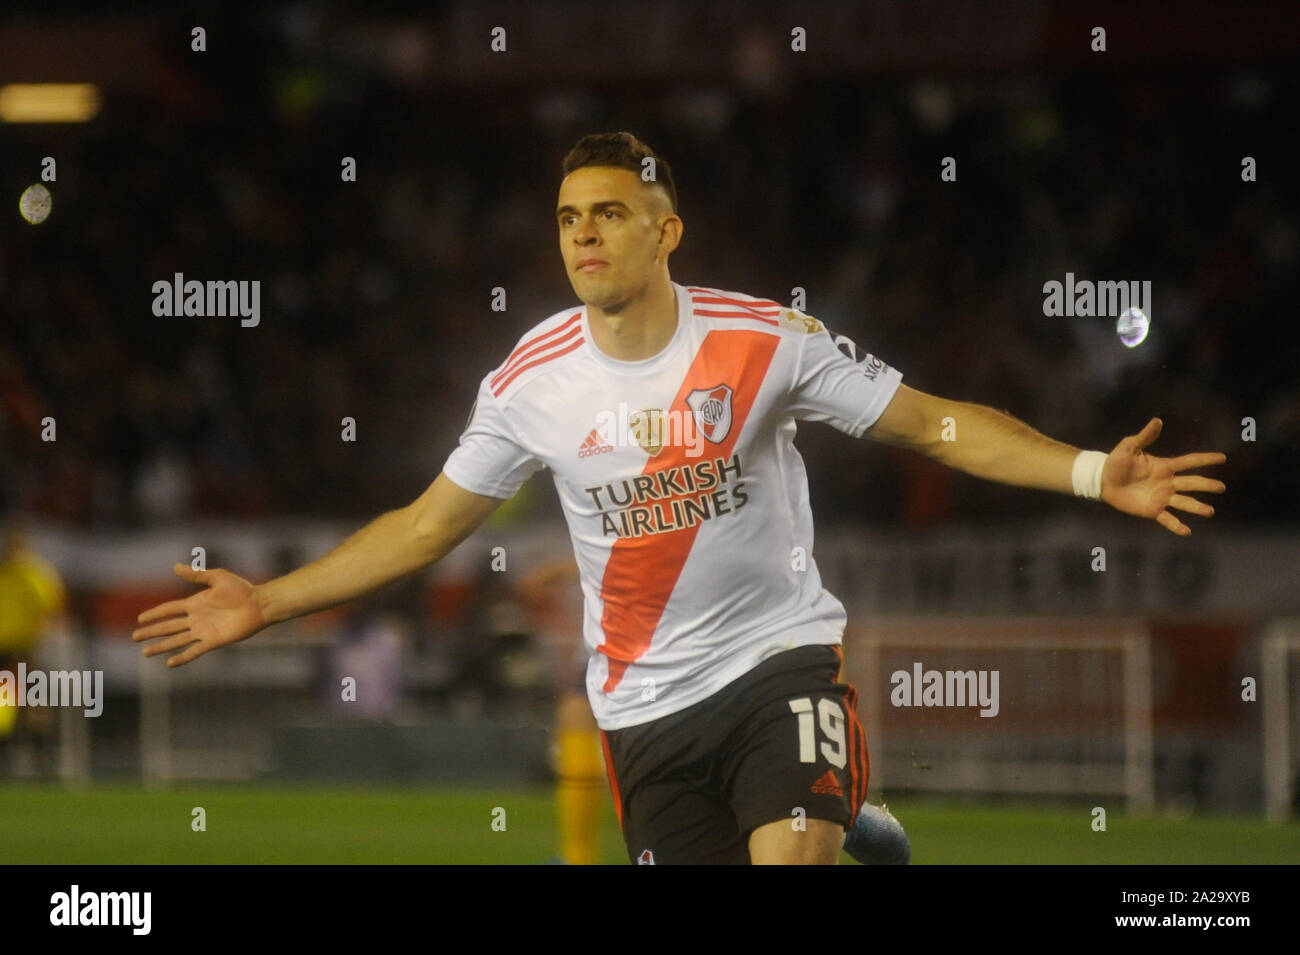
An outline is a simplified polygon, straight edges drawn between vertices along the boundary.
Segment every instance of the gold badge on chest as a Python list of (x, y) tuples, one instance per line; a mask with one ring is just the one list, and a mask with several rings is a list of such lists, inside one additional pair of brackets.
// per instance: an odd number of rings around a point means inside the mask
[(639, 446), (651, 457), (658, 455), (663, 449), (665, 416), (661, 409), (648, 409), (629, 415), (629, 430), (635, 437)]

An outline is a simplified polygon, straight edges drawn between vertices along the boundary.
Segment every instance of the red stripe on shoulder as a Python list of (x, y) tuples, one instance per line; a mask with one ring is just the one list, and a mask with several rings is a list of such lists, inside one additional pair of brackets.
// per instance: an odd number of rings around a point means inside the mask
[(780, 311), (784, 306), (772, 300), (760, 299), (749, 297), (744, 298), (736, 297), (744, 293), (729, 293), (714, 289), (692, 287), (687, 290), (692, 293), (692, 300), (698, 304), (726, 304), (766, 312)]
[(582, 311), (578, 311), (562, 324), (553, 329), (542, 333), (519, 345), (506, 360), (501, 369), (492, 379), (491, 384), (494, 388), (501, 379), (512, 372), (517, 365), (553, 344), (557, 344), (561, 340), (566, 340), (580, 329), (580, 325), (575, 325), (580, 319)]
[[(579, 336), (574, 342), (560, 349), (548, 352), (540, 357), (521, 365), (516, 368), (497, 386), (493, 390), (493, 395), (498, 398), (518, 376), (529, 369), (546, 363), (571, 352), (578, 348), (585, 342), (585, 338)], [(541, 350), (550, 346), (542, 346)]]

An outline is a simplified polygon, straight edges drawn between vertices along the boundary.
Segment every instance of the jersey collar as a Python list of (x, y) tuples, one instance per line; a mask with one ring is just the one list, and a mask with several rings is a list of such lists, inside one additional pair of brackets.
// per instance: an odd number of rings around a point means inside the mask
[(587, 306), (582, 307), (582, 320), (583, 335), (588, 353), (598, 364), (612, 371), (627, 375), (649, 374), (660, 370), (672, 357), (687, 338), (688, 326), (693, 316), (691, 299), (685, 288), (672, 281), (677, 307), (677, 326), (670, 342), (656, 355), (643, 360), (630, 362), (617, 360), (604, 353), (596, 346), (591, 331)]

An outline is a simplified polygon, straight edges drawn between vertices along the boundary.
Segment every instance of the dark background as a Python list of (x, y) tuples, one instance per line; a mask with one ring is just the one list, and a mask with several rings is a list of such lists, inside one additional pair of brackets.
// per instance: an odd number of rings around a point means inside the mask
[[(670, 263), (673, 279), (789, 301), (794, 286), (807, 290), (807, 310), (897, 367), (914, 388), (1003, 408), (1056, 439), (1105, 451), (1159, 413), (1166, 424), (1154, 454), (1220, 449), (1229, 455), (1216, 523), (1267, 528), (1296, 525), (1295, 462), (1300, 429), (1295, 298), (1297, 267), (1297, 30), (1291, 5), (1191, 3), (1133, 10), (1129, 4), (800, 4), (379, 4), (301, 3), (251, 6), (142, 4), (112, 15), (96, 4), (54, 3), (0, 17), (0, 81), (77, 80), (99, 84), (104, 107), (89, 124), (0, 127), (0, 287), (0, 472), (6, 505), (41, 521), (112, 531), (189, 517), (366, 516), (407, 503), (435, 477), (463, 427), (478, 382), (534, 323), (575, 301), (559, 258), (552, 212), (563, 154), (586, 131), (628, 129), (650, 143), (675, 171), (686, 238)], [(817, 517), (890, 527), (1048, 516), (1073, 502), (962, 478), (920, 459), (808, 425), (800, 431)], [(1042, 285), (1072, 271), (1078, 279), (1152, 281), (1152, 335), (1136, 350), (1123, 348), (1109, 319), (1044, 317)], [(180, 271), (188, 278), (262, 281), (261, 326), (241, 329), (237, 318), (154, 318), (151, 285)], [(47, 155), (59, 161), (51, 218), (32, 227), (13, 208)], [(44, 415), (58, 420), (58, 443), (39, 440)], [(356, 157), (358, 182), (340, 181), (341, 157)], [(357, 419), (358, 441), (339, 441), (341, 417)], [(1089, 50), (1092, 26), (1107, 28), (1107, 52)], [(792, 27), (807, 29), (807, 53), (789, 50)], [(507, 29), (507, 52), (490, 51), (491, 27)], [(957, 159), (957, 182), (939, 181), (943, 156)], [(207, 52), (189, 49), (193, 25), (206, 27)], [(1242, 157), (1256, 158), (1258, 182), (1241, 181)], [(489, 309), (494, 286), (508, 291), (505, 314)], [(1257, 420), (1257, 442), (1240, 440), (1245, 416)]]

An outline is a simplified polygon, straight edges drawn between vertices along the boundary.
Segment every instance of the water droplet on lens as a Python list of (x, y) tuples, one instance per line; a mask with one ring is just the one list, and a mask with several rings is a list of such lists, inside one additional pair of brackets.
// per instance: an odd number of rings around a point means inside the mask
[(1141, 309), (1136, 307), (1131, 307), (1117, 319), (1116, 330), (1122, 342), (1126, 347), (1133, 348), (1141, 344), (1147, 336), (1149, 331), (1149, 319)]

